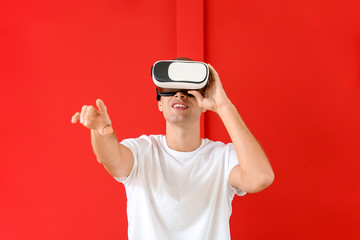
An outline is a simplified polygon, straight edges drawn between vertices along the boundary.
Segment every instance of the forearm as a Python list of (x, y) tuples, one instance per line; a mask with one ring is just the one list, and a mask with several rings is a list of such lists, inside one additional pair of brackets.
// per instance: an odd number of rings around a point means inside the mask
[(240, 177), (243, 184), (254, 186), (263, 186), (267, 184), (270, 185), (273, 180), (274, 176), (271, 166), (265, 154), (260, 145), (248, 129), (234, 105), (229, 100), (226, 105), (225, 103), (217, 112), (222, 120), (229, 134), (236, 151), (237, 157), (238, 158), (241, 176)]
[(133, 167), (134, 159), (131, 150), (125, 146), (119, 143), (117, 138), (114, 132), (108, 135), (100, 135), (96, 130), (91, 130), (91, 140), (94, 152), (97, 157), (98, 161), (102, 164), (109, 174), (115, 177), (127, 177), (130, 173)]
[(114, 132), (112, 134), (108, 135), (103, 135), (99, 134), (97, 130), (91, 130), (91, 141), (94, 153), (100, 163), (109, 166), (111, 166), (118, 163), (119, 159), (121, 159), (119, 148), (119, 143), (117, 138)]

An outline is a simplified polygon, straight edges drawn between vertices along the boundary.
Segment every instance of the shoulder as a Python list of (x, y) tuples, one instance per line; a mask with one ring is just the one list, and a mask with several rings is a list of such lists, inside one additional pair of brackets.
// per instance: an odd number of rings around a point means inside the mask
[(220, 141), (214, 141), (206, 138), (204, 139), (203, 140), (203, 148), (207, 149), (208, 150), (217, 151), (228, 150), (234, 147), (232, 143), (227, 143), (227, 144)]
[(225, 143), (218, 141), (214, 141), (207, 139), (203, 139), (203, 141), (201, 153), (211, 157), (211, 156), (217, 159), (221, 158), (222, 159), (228, 159), (233, 158), (236, 156), (236, 152), (234, 147), (232, 143)]
[(121, 143), (127, 146), (130, 145), (146, 146), (153, 145), (157, 145), (160, 143), (163, 136), (164, 135), (142, 135), (136, 138), (129, 138), (125, 139), (120, 142)]

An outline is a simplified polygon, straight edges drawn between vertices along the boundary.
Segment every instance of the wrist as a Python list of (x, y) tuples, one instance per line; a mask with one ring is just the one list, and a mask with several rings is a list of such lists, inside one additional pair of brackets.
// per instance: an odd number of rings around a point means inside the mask
[(104, 127), (99, 129), (91, 129), (91, 134), (97, 137), (106, 138), (108, 138), (112, 136), (113, 135), (115, 135), (114, 131), (112, 130), (111, 129), (111, 133), (107, 133), (106, 130), (107, 128), (111, 128), (112, 129), (112, 125), (108, 125)]
[(234, 107), (234, 106), (230, 100), (228, 98), (227, 101), (225, 101), (218, 105), (217, 110), (218, 111), (216, 111), (218, 115), (221, 115), (227, 112), (232, 110)]

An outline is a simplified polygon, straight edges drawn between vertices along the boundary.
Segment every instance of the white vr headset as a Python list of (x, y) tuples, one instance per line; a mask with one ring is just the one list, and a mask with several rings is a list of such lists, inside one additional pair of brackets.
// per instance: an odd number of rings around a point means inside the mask
[(202, 89), (206, 86), (209, 76), (209, 68), (207, 64), (202, 62), (193, 61), (175, 60), (162, 60), (154, 63), (153, 67), (152, 65), (151, 75), (156, 86), (161, 89), (163, 88), (172, 89), (189, 89), (193, 90)]

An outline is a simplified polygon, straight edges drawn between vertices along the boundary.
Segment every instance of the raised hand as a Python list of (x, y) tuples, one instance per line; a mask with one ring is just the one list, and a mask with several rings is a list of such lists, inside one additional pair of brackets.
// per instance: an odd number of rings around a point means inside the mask
[(199, 106), (217, 113), (221, 107), (229, 103), (230, 101), (227, 96), (224, 89), (223, 89), (221, 81), (219, 76), (215, 69), (209, 64), (208, 64), (210, 71), (209, 85), (207, 86), (204, 98), (198, 91), (188, 91), (188, 93), (194, 95), (196, 98), (199, 104)]
[(101, 99), (97, 99), (96, 104), (98, 109), (90, 105), (91, 106), (84, 105), (82, 108), (80, 113), (78, 112), (74, 114), (71, 120), (71, 121), (74, 125), (79, 119), (81, 124), (90, 129), (93, 130), (97, 131), (99, 134), (104, 135), (109, 135), (113, 133), (113, 129), (112, 127), (110, 118), (107, 112), (107, 109), (104, 103)]

